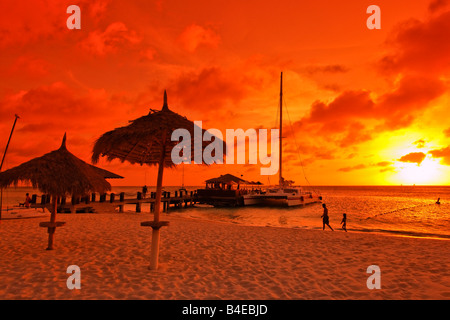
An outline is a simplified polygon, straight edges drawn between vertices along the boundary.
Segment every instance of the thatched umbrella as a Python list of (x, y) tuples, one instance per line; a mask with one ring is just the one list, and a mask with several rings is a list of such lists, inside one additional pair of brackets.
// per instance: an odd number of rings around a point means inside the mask
[[(171, 155), (172, 150), (178, 143), (178, 141), (171, 141), (172, 132), (177, 129), (185, 129), (189, 131), (191, 138), (191, 155), (194, 156), (194, 152), (202, 151), (211, 142), (204, 142), (202, 138), (205, 130), (201, 130), (192, 122), (186, 118), (168, 109), (167, 96), (166, 91), (164, 93), (164, 103), (161, 111), (150, 110), (149, 114), (132, 121), (128, 126), (120, 127), (108, 132), (104, 133), (96, 142), (93, 149), (92, 161), (96, 164), (101, 156), (106, 156), (107, 160), (119, 159), (123, 162), (128, 161), (133, 164), (137, 163), (141, 165), (145, 164), (150, 165), (158, 165), (157, 185), (155, 199), (154, 220), (140, 223), (143, 226), (152, 226), (151, 263), (149, 268), (154, 270), (158, 268), (160, 228), (168, 225), (168, 221), (160, 221), (160, 208), (162, 188), (163, 173), (164, 167), (174, 167), (175, 165), (172, 160)], [(195, 137), (198, 141), (202, 141), (201, 146), (201, 150), (195, 150)]]
[(68, 195), (84, 195), (93, 192), (103, 193), (107, 191), (111, 190), (111, 185), (104, 179), (108, 177), (113, 177), (118, 178), (119, 176), (102, 169), (93, 166), (81, 160), (68, 151), (66, 147), (66, 134), (65, 134), (60, 148), (37, 158), (33, 159), (18, 166), (0, 173), (0, 189), (12, 185), (18, 186), (19, 181), (31, 183), (33, 188), (38, 188), (41, 192), (51, 195), (53, 199), (50, 222), (46, 222), (40, 223), (40, 226), (47, 227), (49, 235), (47, 251), (53, 249), (53, 237), (56, 227), (65, 225), (65, 222), (56, 222), (57, 204), (58, 198)]

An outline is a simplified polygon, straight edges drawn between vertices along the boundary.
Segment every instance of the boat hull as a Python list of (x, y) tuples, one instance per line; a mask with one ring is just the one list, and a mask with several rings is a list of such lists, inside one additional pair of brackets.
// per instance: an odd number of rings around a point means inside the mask
[(281, 195), (267, 195), (263, 194), (261, 195), (247, 195), (243, 197), (245, 207), (246, 206), (258, 206), (281, 207), (287, 207), (302, 206), (315, 203), (321, 203), (323, 199), (319, 196), (315, 196), (309, 194), (297, 196)]

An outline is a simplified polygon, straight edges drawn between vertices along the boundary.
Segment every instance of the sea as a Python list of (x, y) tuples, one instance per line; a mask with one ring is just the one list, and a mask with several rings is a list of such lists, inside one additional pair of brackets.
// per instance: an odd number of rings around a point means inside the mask
[[(450, 186), (317, 186), (304, 189), (321, 195), (329, 210), (330, 224), (335, 231), (344, 232), (341, 228), (341, 222), (344, 212), (347, 216), (347, 231), (377, 233), (401, 236), (436, 238), (450, 241)], [(241, 225), (304, 229), (323, 229), (321, 216), (323, 212), (322, 204), (312, 204), (302, 207), (279, 208), (257, 207), (237, 207), (217, 208), (206, 205), (198, 205), (191, 207), (179, 209), (171, 208), (167, 214), (195, 219), (227, 222)], [(3, 210), (8, 210), (24, 201), (26, 193), (37, 194), (39, 202), (41, 194), (38, 190), (26, 187), (11, 187), (3, 190)], [(135, 198), (138, 192), (142, 190), (142, 186), (114, 186), (111, 192), (118, 193), (125, 192), (125, 198)], [(164, 191), (170, 191), (172, 195), (180, 186), (164, 187)], [(147, 204), (142, 207), (143, 214), (150, 212), (150, 206)], [(202, 186), (185, 187), (189, 192), (202, 188)], [(136, 206), (130, 205), (125, 207), (125, 211), (133, 212)], [(148, 193), (155, 191), (155, 187), (148, 187)], [(435, 204), (439, 197), (441, 204)], [(331, 231), (327, 226), (325, 231)]]

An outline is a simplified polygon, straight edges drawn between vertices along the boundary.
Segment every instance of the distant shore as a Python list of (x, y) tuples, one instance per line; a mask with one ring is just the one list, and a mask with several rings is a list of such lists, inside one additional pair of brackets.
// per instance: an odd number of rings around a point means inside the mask
[[(161, 230), (160, 268), (156, 271), (148, 271), (151, 236), (151, 228), (140, 227), (140, 222), (154, 219), (151, 214), (125, 213), (121, 214), (103, 213), (99, 214), (59, 214), (56, 221), (67, 221), (66, 226), (57, 229), (55, 236), (55, 251), (46, 251), (47, 232), (37, 224), (47, 218), (6, 220), (1, 222), (0, 255), (0, 298), (5, 299), (174, 299), (178, 300), (193, 299), (280, 299), (284, 300), (299, 299), (450, 299), (450, 249), (447, 241), (388, 236), (373, 234), (249, 226), (199, 220), (163, 215), (163, 220), (170, 220), (170, 226)], [(67, 276), (66, 270), (69, 265), (78, 265), (81, 270), (81, 290), (69, 290), (66, 285)], [(368, 289), (366, 283), (370, 274), (365, 272), (370, 265), (378, 265), (381, 271), (381, 289)]]

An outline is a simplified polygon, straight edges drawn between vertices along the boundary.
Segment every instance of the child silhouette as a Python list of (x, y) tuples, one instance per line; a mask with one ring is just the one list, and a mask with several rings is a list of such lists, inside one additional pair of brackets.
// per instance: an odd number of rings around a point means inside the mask
[(342, 225), (342, 229), (346, 231), (347, 232), (346, 226), (346, 222), (347, 218), (346, 213), (344, 213), (343, 216), (341, 223)]

